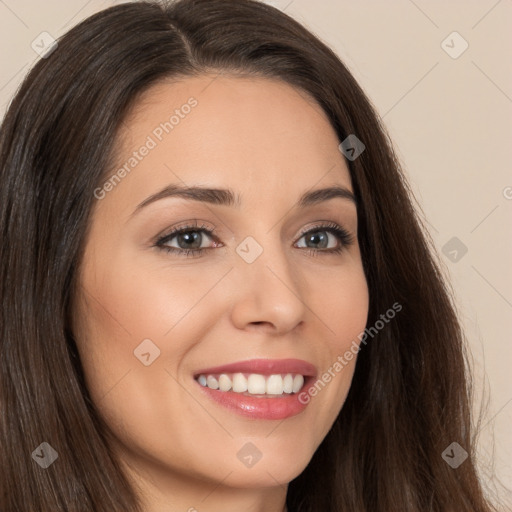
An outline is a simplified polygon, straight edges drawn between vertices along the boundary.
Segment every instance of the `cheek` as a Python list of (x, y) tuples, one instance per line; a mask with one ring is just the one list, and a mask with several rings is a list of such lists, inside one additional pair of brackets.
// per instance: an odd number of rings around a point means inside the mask
[(311, 281), (310, 288), (305, 296), (309, 298), (307, 303), (325, 328), (323, 338), (330, 354), (337, 357), (340, 353), (344, 353), (354, 340), (359, 341), (357, 337), (364, 329), (366, 325), (369, 306), (369, 294), (366, 279), (362, 267), (358, 265), (351, 265), (331, 274), (323, 275), (317, 274), (317, 279)]
[[(96, 258), (88, 259), (88, 265), (84, 266), (81, 276), (81, 285), (82, 299), (77, 312), (79, 320), (75, 336), (90, 393), (100, 400), (128, 371), (136, 368), (141, 363), (135, 358), (134, 351), (145, 339), (159, 338), (164, 331), (165, 320), (162, 316), (163, 300), (158, 294), (158, 290), (147, 283), (146, 277), (133, 266), (112, 254), (108, 259)], [(95, 251), (90, 251), (90, 255), (95, 255)], [(165, 329), (170, 329), (167, 322)], [(169, 309), (173, 305), (168, 303)]]
[(348, 270), (323, 280), (324, 287), (320, 288), (322, 280), (316, 281), (316, 286), (310, 290), (310, 307), (321, 321), (325, 335), (317, 345), (319, 351), (318, 355), (322, 363), (316, 380), (302, 394), (300, 401), (317, 403), (323, 419), (315, 424), (319, 427), (316, 439), (323, 439), (340, 411), (350, 388), (359, 350), (363, 349), (360, 340), (366, 326), (369, 304), (368, 284), (361, 266), (355, 266)]
[[(89, 390), (93, 396), (100, 400), (129, 372), (128, 382), (137, 379), (163, 390), (162, 383), (154, 376), (160, 370), (167, 387), (169, 379), (166, 368), (174, 373), (186, 353), (205, 333), (201, 326), (209, 322), (208, 318), (218, 317), (221, 309), (208, 298), (202, 299), (223, 274), (225, 269), (215, 269), (195, 273), (189, 268), (152, 267), (128, 250), (116, 252), (113, 246), (109, 246), (109, 250), (102, 252), (111, 256), (107, 258), (90, 258), (81, 275), (82, 302), (80, 306), (75, 336)], [(144, 367), (144, 354), (149, 353), (151, 364)]]
[(197, 283), (190, 283), (190, 279), (173, 272), (148, 267), (147, 263), (138, 263), (137, 258), (126, 257), (112, 258), (108, 267), (101, 261), (94, 262), (94, 272), (86, 269), (83, 274), (83, 287), (87, 301), (83, 316), (90, 327), (96, 329), (91, 338), (109, 340), (108, 345), (115, 347), (123, 340), (123, 350), (129, 348), (133, 349), (146, 338), (160, 340), (172, 335), (170, 332), (181, 318), (185, 317), (197, 301), (202, 289)]
[(361, 347), (360, 340), (366, 326), (369, 307), (369, 296), (367, 284), (362, 267), (346, 276), (341, 286), (335, 288), (336, 298), (330, 307), (333, 320), (332, 328), (335, 332), (335, 340), (331, 347), (331, 357), (327, 363), (325, 380), (332, 382), (341, 389), (344, 399), (350, 385), (357, 358), (358, 352)]

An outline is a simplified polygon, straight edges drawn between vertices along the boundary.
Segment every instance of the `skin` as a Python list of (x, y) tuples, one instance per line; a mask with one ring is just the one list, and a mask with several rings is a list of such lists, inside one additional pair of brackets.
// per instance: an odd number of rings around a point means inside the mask
[[(119, 133), (116, 162), (121, 167), (161, 122), (193, 96), (199, 102), (125, 178), (95, 204), (79, 277), (81, 294), (75, 312), (74, 330), (91, 399), (116, 436), (111, 442), (127, 474), (139, 490), (146, 511), (283, 512), (288, 483), (303, 471), (338, 415), (348, 393), (356, 361), (355, 356), (311, 401), (302, 413), (283, 420), (256, 420), (230, 412), (204, 395), (193, 376), (198, 369), (254, 358), (299, 358), (313, 363), (321, 376), (347, 350), (365, 328), (368, 310), (368, 291), (357, 240), (357, 215), (355, 203), (340, 197), (300, 210), (296, 201), (305, 191), (337, 185), (353, 191), (348, 169), (338, 146), (340, 142), (319, 105), (303, 92), (277, 80), (224, 75), (203, 75), (176, 82), (158, 83), (139, 98)], [(142, 201), (172, 183), (230, 188), (241, 197), (241, 208), (170, 197), (152, 203), (133, 213)], [(156, 238), (195, 219), (215, 232), (211, 237), (203, 232), (200, 244), (208, 250), (198, 257), (180, 256), (154, 247)], [(324, 252), (344, 242), (318, 228), (330, 241), (312, 257), (312, 244), (301, 233), (304, 228), (315, 227), (324, 221), (334, 222), (347, 230), (355, 240), (338, 254)], [(261, 255), (250, 265), (234, 250), (249, 235), (264, 249)], [(151, 339), (161, 354), (147, 367), (133, 353), (143, 339)], [(249, 441), (261, 451), (263, 457), (250, 469), (240, 462), (236, 453)], [(176, 237), (166, 245), (187, 248)]]

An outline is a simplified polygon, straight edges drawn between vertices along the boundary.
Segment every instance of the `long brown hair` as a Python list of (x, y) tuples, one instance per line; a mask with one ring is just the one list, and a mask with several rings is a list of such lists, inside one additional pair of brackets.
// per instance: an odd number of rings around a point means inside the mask
[[(109, 169), (120, 123), (139, 95), (160, 80), (212, 72), (278, 78), (313, 96), (324, 110), (341, 141), (353, 133), (367, 146), (359, 158), (347, 161), (358, 204), (359, 243), (370, 294), (368, 325), (374, 325), (382, 312), (397, 301), (404, 309), (361, 349), (348, 398), (334, 424), (303, 472), (288, 485), (287, 504), (290, 512), (361, 512), (418, 511), (489, 512), (492, 508), (483, 495), (475, 465), (475, 443), (470, 407), (470, 390), (463, 335), (431, 243), (414, 208), (412, 196), (385, 131), (365, 94), (333, 51), (293, 19), (276, 9), (253, 0), (181, 0), (163, 5), (139, 1), (112, 7), (88, 18), (62, 37), (55, 52), (38, 62), (25, 79), (9, 107), (0, 134), (0, 282), (2, 293), (0, 351), (0, 468), (0, 510), (22, 512), (77, 511), (140, 512), (139, 498), (125, 477), (109, 445), (109, 429), (96, 410), (87, 391), (70, 324), (73, 297), (80, 292), (77, 276), (95, 198), (94, 193)], [(30, 455), (45, 441), (58, 452), (57, 462), (43, 470)], [(455, 441), (470, 455), (456, 470), (443, 459), (442, 453)]]

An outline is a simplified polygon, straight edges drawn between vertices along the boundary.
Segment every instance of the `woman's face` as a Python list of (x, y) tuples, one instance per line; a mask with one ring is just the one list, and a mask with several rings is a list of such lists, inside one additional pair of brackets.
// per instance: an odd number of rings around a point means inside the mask
[[(356, 358), (337, 365), (365, 327), (368, 309), (368, 292), (357, 239), (357, 217), (350, 177), (336, 135), (321, 108), (305, 94), (282, 82), (265, 79), (204, 75), (174, 83), (158, 84), (144, 94), (122, 126), (112, 178), (100, 184), (80, 274), (81, 296), (73, 325), (89, 391), (97, 408), (116, 436), (115, 447), (124, 462), (155, 489), (192, 489), (202, 485), (209, 504), (227, 488), (282, 489), (303, 470), (340, 412), (350, 386)], [(227, 201), (228, 193), (179, 194), (161, 193), (168, 187), (197, 187), (232, 191), (233, 201)], [(328, 195), (313, 193), (333, 186), (344, 190)], [(316, 393), (305, 393), (320, 378)], [(348, 233), (341, 237), (332, 230), (338, 227)], [(170, 235), (174, 229), (189, 228), (180, 234)], [(309, 201), (299, 200), (308, 193)]]

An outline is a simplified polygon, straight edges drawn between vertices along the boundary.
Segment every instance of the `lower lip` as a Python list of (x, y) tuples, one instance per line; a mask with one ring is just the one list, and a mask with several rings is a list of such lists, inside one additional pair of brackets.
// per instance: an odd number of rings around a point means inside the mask
[(230, 391), (224, 391), (214, 390), (200, 384), (196, 381), (204, 393), (216, 402), (230, 410), (242, 415), (257, 419), (277, 420), (287, 418), (301, 413), (309, 403), (302, 404), (298, 399), (299, 394), (304, 390), (311, 381), (311, 377), (306, 377), (303, 387), (298, 393), (267, 397), (262, 397), (248, 396), (241, 393)]

